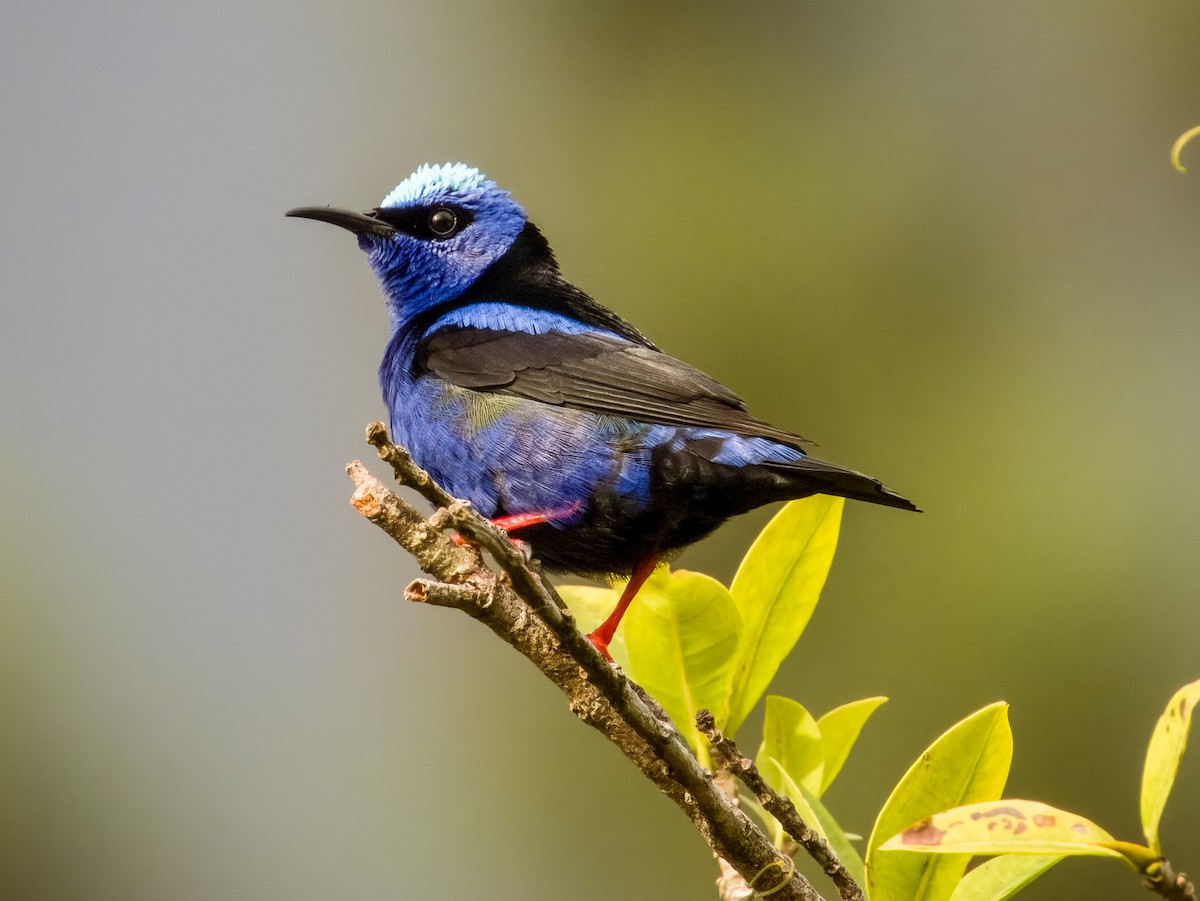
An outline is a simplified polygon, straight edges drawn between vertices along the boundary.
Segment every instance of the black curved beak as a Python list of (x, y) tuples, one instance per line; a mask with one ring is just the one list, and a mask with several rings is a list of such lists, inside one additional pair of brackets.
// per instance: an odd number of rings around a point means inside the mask
[(354, 211), (328, 207), (300, 207), (288, 211), (285, 215), (289, 217), (306, 218), (326, 222), (343, 228), (357, 235), (370, 234), (382, 237), (386, 237), (395, 233), (395, 228), (387, 223), (375, 217), (374, 210), (362, 213)]

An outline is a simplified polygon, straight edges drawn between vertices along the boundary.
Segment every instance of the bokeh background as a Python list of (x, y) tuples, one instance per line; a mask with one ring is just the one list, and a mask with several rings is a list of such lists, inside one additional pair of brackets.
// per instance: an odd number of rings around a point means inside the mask
[[(468, 160), (512, 190), (550, 237), (568, 275), (668, 349), (735, 386), (760, 416), (819, 440), (827, 456), (876, 474), (926, 508), (923, 517), (852, 505), (822, 606), (774, 687), (820, 712), (856, 697), (889, 694), (828, 801), (848, 828), (866, 833), (892, 785), (936, 734), (996, 698), (1011, 701), (1017, 753), (1008, 792), (1076, 810), (1135, 840), (1142, 751), (1158, 713), (1176, 687), (1200, 676), (1199, 174), (1178, 175), (1166, 161), (1172, 139), (1200, 120), (1200, 7), (1191, 2), (827, 3), (336, 3), (229, 0), (192, 4), (100, 1), (8, 5), (0, 32), (0, 261), (0, 466), (0, 897), (19, 899), (709, 898), (714, 868), (699, 837), (527, 664), (468, 618), (402, 602), (412, 564), (347, 506), (346, 461), (367, 454), (361, 428), (382, 413), (374, 375), (387, 324), (371, 275), (347, 234), (281, 214), (302, 203), (370, 207), (421, 161)], [(1025, 897), (1127, 899), (1143, 891), (1116, 863), (1068, 861)], [(1164, 821), (1165, 847), (1181, 868), (1200, 871), (1200, 761), (1191, 756)], [(681, 561), (726, 579), (769, 510), (731, 525)]]

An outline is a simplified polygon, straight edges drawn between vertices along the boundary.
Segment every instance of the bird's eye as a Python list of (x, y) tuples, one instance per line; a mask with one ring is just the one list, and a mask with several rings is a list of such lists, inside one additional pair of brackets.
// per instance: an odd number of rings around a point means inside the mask
[(454, 212), (447, 208), (439, 208), (431, 213), (428, 218), (428, 225), (430, 230), (435, 236), (444, 238), (454, 233), (458, 224), (458, 219)]

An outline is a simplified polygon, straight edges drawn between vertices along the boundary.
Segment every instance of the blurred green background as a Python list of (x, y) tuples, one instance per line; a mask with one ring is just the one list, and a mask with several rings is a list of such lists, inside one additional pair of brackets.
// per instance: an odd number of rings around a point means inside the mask
[[(1198, 482), (1200, 146), (1184, 154), (1197, 172), (1180, 176), (1166, 162), (1171, 141), (1200, 120), (1200, 7), (1193, 2), (825, 3), (287, 3), (271, 0), (177, 4), (76, 2), (10, 5), (0, 35), (3, 326), (0, 330), (0, 461), (6, 474), (0, 526), (0, 897), (26, 899), (710, 898), (715, 869), (700, 838), (529, 665), (468, 618), (402, 602), (412, 565), (348, 507), (344, 462), (368, 454), (361, 428), (383, 412), (374, 376), (387, 325), (371, 274), (348, 236), (281, 216), (296, 204), (371, 206), (422, 161), (467, 160), (513, 191), (552, 240), (567, 274), (666, 348), (734, 386), (760, 416), (818, 440), (828, 457), (878, 475), (928, 511), (920, 517), (851, 505), (823, 604), (775, 687), (819, 712), (855, 697), (889, 694), (828, 800), (847, 827), (865, 834), (891, 786), (932, 738), (965, 714), (1000, 697), (1011, 702), (1017, 754), (1008, 792), (1075, 810), (1133, 840), (1143, 748), (1162, 705), (1179, 685), (1200, 676), (1200, 486)], [(1116, 863), (1067, 862), (1025, 897), (1131, 899), (1144, 892)], [(1163, 823), (1166, 850), (1180, 868), (1200, 871), (1200, 760), (1192, 754)], [(681, 564), (728, 578), (767, 510), (686, 553)]]

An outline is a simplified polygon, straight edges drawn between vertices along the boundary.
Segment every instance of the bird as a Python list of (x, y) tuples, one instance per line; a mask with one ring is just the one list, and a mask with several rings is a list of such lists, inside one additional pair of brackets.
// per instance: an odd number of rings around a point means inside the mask
[(511, 194), (465, 163), (422, 164), (372, 208), (362, 212), (325, 206), (298, 207), (285, 215), (329, 223), (353, 233), (379, 281), (392, 329), (378, 372), (392, 435), (436, 481), (518, 539), (549, 569), (589, 576), (629, 577), (612, 614), (587, 637), (604, 657), (626, 610), (656, 565), (733, 517), (768, 503), (824, 494), (919, 512), (914, 504), (872, 477), (811, 456), (802, 437), (753, 417), (740, 397), (710, 376), (665, 352), (628, 322), (564, 278), (548, 241)]

